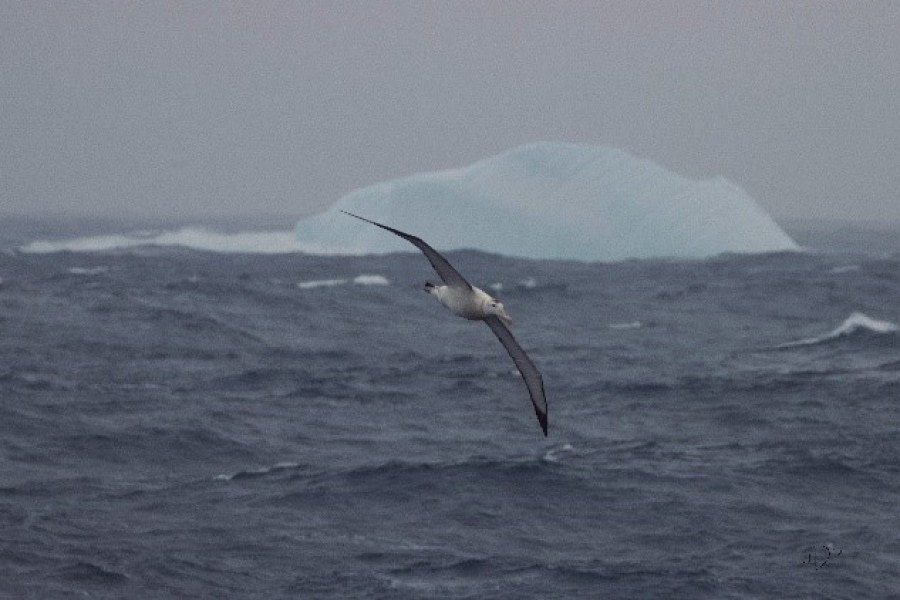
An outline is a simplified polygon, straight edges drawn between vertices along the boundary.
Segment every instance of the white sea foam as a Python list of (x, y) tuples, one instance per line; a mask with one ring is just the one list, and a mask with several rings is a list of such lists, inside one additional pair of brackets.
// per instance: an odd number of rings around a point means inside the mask
[(897, 332), (900, 328), (892, 322), (874, 319), (860, 312), (853, 312), (843, 323), (833, 330), (823, 335), (782, 344), (777, 348), (787, 348), (814, 345), (861, 333), (886, 334)]
[(374, 274), (361, 274), (351, 279), (341, 278), (304, 281), (296, 284), (299, 289), (312, 289), (322, 287), (332, 287), (351, 283), (355, 285), (374, 286), (390, 285), (390, 281), (385, 276)]
[(861, 265), (845, 265), (832, 268), (829, 272), (833, 274), (842, 274), (860, 271), (861, 269)]
[[(520, 290), (530, 290), (536, 288), (538, 285), (537, 280), (533, 277), (530, 277), (516, 281), (514, 288)], [(486, 286), (491, 290), (497, 293), (502, 293), (506, 286), (501, 282), (495, 282)]]
[(608, 327), (611, 329), (623, 330), (630, 329), (635, 329), (643, 327), (641, 321), (634, 321), (632, 322), (619, 323), (611, 324)]
[(301, 464), (293, 462), (280, 462), (272, 466), (240, 471), (232, 474), (219, 474), (214, 477), (215, 480), (224, 481), (230, 481), (241, 478), (246, 477), (260, 476), (279, 471), (299, 468)]
[(353, 283), (357, 285), (389, 285), (390, 283), (388, 279), (381, 275), (372, 275), (362, 274), (357, 276), (353, 279)]
[(564, 443), (561, 447), (551, 449), (542, 456), (543, 460), (549, 462), (558, 462), (562, 455), (576, 452), (574, 448), (570, 443)]
[(851, 334), (861, 330), (867, 330), (876, 333), (890, 333), (898, 330), (898, 326), (891, 322), (874, 319), (860, 312), (854, 312), (836, 329), (827, 336), (830, 337), (838, 337), (844, 335)]
[(312, 289), (322, 287), (331, 287), (339, 285), (343, 285), (347, 283), (348, 279), (326, 279), (324, 280), (315, 280), (305, 281), (297, 283), (297, 287), (301, 289)]
[(69, 274), (90, 276), (102, 274), (108, 272), (109, 268), (106, 266), (96, 266), (94, 267), (72, 267), (67, 270)]
[[(21, 252), (42, 254), (68, 251), (73, 252), (99, 252), (132, 248), (143, 246), (161, 246), (184, 247), (199, 250), (226, 253), (280, 254), (300, 252), (318, 254), (325, 253), (325, 248), (317, 244), (300, 242), (292, 232), (271, 231), (224, 233), (196, 227), (184, 227), (176, 230), (155, 232), (151, 231), (139, 231), (123, 234), (91, 236), (62, 240), (42, 240), (34, 241), (19, 248)], [(334, 246), (327, 248), (327, 253), (351, 255), (355, 252)]]

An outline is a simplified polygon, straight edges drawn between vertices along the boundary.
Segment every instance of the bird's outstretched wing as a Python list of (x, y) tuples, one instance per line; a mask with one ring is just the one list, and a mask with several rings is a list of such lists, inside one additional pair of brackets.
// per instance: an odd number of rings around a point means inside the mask
[(370, 220), (345, 211), (340, 211), (345, 214), (367, 222), (386, 230), (408, 241), (421, 250), (445, 284), (452, 287), (462, 287), (466, 289), (472, 289), (472, 287), (460, 273), (439, 253), (421, 239), (393, 228)]
[(508, 329), (497, 316), (492, 315), (485, 318), (484, 320), (506, 349), (525, 381), (538, 420), (545, 436), (548, 432), (548, 407), (544, 391), (542, 377), (540, 373)]

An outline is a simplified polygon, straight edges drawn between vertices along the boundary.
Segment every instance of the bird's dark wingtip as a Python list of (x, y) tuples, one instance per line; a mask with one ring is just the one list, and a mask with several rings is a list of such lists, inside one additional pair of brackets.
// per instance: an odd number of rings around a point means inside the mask
[(541, 413), (536, 411), (537, 417), (540, 425), (545, 436), (548, 437), (548, 419), (546, 413)]
[(382, 228), (389, 229), (382, 225), (364, 217), (355, 214), (344, 210), (339, 211), (347, 215), (358, 219), (372, 224)]
[(339, 211), (349, 216), (353, 217), (381, 228), (401, 236), (408, 238), (408, 234), (404, 233), (382, 224), (360, 216), (350, 212), (343, 210)]

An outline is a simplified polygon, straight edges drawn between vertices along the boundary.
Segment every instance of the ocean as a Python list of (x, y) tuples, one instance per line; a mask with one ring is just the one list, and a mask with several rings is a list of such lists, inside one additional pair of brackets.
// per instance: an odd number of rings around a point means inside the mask
[(542, 372), (549, 404), (549, 437), (542, 435), (520, 376), (487, 326), (454, 317), (421, 290), (435, 276), (425, 258), (414, 252), (375, 256), (319, 256), (294, 253), (214, 252), (175, 246), (110, 247), (99, 251), (22, 252), (30, 243), (97, 233), (90, 223), (8, 219), (0, 228), (0, 598), (293, 598), (362, 599), (735, 598), (900, 598), (900, 236), (851, 233), (795, 235), (805, 252), (605, 263), (524, 260), (464, 250), (447, 255), (468, 280), (499, 295), (514, 319), (512, 331)]

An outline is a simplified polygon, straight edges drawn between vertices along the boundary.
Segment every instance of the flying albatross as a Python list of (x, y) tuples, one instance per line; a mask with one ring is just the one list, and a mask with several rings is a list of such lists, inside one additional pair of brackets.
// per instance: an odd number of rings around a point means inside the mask
[(456, 315), (471, 320), (482, 320), (487, 324), (506, 349), (525, 381), (538, 420), (545, 436), (548, 431), (547, 402), (544, 393), (542, 376), (525, 352), (517, 342), (507, 326), (512, 320), (501, 303), (482, 290), (472, 285), (439, 253), (420, 238), (345, 211), (341, 211), (348, 215), (369, 223), (388, 231), (408, 241), (422, 251), (444, 283), (436, 286), (426, 281), (424, 289)]

